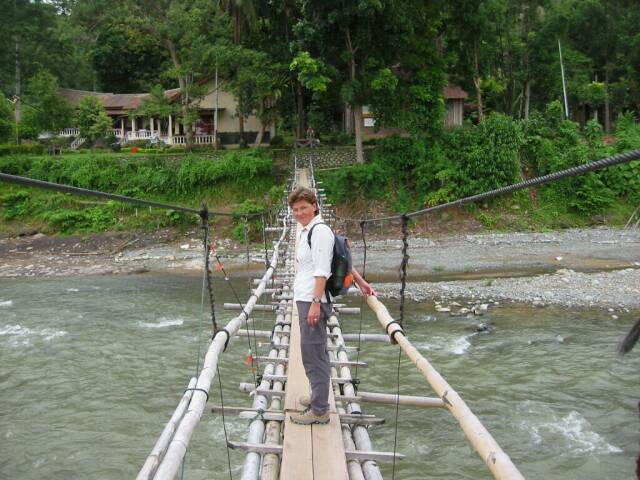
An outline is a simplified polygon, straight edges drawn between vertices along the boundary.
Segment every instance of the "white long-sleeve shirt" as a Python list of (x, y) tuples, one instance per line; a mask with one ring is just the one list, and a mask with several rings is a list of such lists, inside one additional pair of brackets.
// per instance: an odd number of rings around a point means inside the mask
[[(306, 301), (311, 302), (314, 296), (315, 278), (321, 276), (327, 279), (331, 277), (331, 266), (333, 254), (334, 240), (334, 235), (331, 229), (325, 225), (320, 225), (314, 229), (311, 240), (311, 249), (307, 239), (309, 230), (316, 224), (322, 222), (320, 215), (316, 215), (300, 232), (297, 245), (296, 255), (297, 269), (294, 281), (294, 301)], [(323, 303), (327, 301), (325, 293), (322, 296)]]

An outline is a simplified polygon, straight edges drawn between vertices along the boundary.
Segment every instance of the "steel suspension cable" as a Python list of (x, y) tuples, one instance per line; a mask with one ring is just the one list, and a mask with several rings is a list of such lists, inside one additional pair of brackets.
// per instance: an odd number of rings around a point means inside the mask
[[(163, 209), (179, 211), (200, 215), (201, 211), (193, 208), (131, 197), (123, 195), (115, 194), (77, 187), (69, 185), (61, 184), (8, 174), (0, 172), (0, 181), (3, 181), (28, 187), (34, 187), (52, 190), (67, 193), (104, 198), (129, 203)], [(238, 214), (226, 212), (209, 211), (208, 215), (237, 217)], [(260, 213), (246, 215), (251, 217), (260, 215)]]

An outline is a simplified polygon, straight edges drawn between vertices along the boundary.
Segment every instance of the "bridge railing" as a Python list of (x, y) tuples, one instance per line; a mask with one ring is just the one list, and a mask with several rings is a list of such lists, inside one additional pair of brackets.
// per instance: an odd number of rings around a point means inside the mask
[[(235, 335), (251, 313), (258, 299), (262, 295), (278, 264), (279, 256), (279, 247), (286, 237), (288, 230), (289, 217), (283, 220), (282, 234), (274, 245), (273, 253), (269, 267), (263, 276), (257, 288), (246, 303), (242, 313), (233, 319), (222, 329), (217, 332), (213, 338), (206, 353), (201, 371), (192, 390), (192, 394), (185, 409), (178, 407), (144, 464), (138, 475), (136, 480), (169, 480), (175, 478), (182, 462), (194, 431), (199, 422), (208, 399), (210, 386), (216, 374), (219, 356), (223, 352), (228, 341)], [(185, 411), (181, 418), (173, 418), (180, 417), (182, 411)]]

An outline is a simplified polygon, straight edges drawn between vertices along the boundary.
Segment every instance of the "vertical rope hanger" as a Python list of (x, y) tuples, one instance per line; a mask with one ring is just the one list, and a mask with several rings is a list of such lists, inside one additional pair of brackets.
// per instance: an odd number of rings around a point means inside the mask
[[(250, 250), (248, 230), (249, 226), (248, 221), (248, 215), (243, 215), (243, 234), (246, 251), (246, 269), (249, 294), (250, 296), (252, 293), (252, 278), (249, 270), (250, 262)], [(253, 365), (258, 353), (258, 346), (256, 334), (256, 325), (255, 327), (256, 319), (254, 315), (252, 325), (252, 333), (254, 345), (253, 354), (250, 350), (252, 371), (253, 371)], [(254, 372), (254, 382), (258, 387), (258, 378)], [(256, 367), (256, 372), (257, 370), (259, 375), (259, 367)], [(247, 330), (249, 329), (248, 322), (247, 324)]]
[[(199, 213), (201, 220), (201, 227), (203, 231), (204, 268), (201, 298), (201, 322), (204, 322), (204, 302), (205, 288), (208, 292), (209, 300), (211, 310), (212, 332), (212, 339), (218, 332), (218, 328), (215, 315), (215, 300), (211, 276), (210, 261), (211, 248), (210, 243), (209, 214), (207, 206), (203, 203), (202, 208)], [(225, 440), (230, 480), (233, 480), (228, 442), (228, 437), (224, 412), (224, 400), (222, 388), (222, 382), (219, 370), (217, 370), (219, 387), (221, 408), (221, 415)], [(200, 362), (201, 344), (200, 340), (201, 328), (199, 328), (197, 338), (196, 378), (199, 376), (200, 368)], [(181, 466), (180, 478), (183, 480), (185, 475), (186, 451)]]
[(268, 251), (267, 244), (266, 223), (265, 215), (264, 212), (261, 216), (262, 226), (263, 243), (264, 247), (265, 263), (265, 270), (268, 270), (269, 266)]
[[(408, 248), (408, 223), (409, 217), (404, 213), (401, 218), (402, 224), (402, 240), (403, 244), (402, 251), (402, 259), (400, 267), (401, 275), (400, 306), (400, 312), (399, 323), (402, 328), (404, 325), (404, 308), (405, 302), (406, 276), (406, 269), (409, 261)], [(396, 407), (395, 423), (393, 459), (392, 476), (392, 480), (395, 480), (396, 455), (398, 426), (399, 410), (400, 384), (401, 349), (398, 345), (397, 378)]]
[(400, 325), (404, 327), (404, 313), (405, 299), (406, 279), (407, 275), (406, 270), (410, 256), (407, 254), (408, 248), (408, 225), (409, 217), (405, 214), (402, 215), (402, 239), (403, 245), (402, 249), (401, 274), (400, 306)]
[[(355, 375), (356, 381), (352, 383), (354, 383), (354, 389), (357, 395), (359, 384), (358, 369), (358, 365), (361, 346), (361, 340), (363, 320), (364, 302), (365, 295), (361, 296), (360, 315), (359, 327), (358, 336), (358, 343), (356, 355)], [(367, 251), (367, 246), (365, 232), (365, 228), (366, 224), (365, 220), (360, 222), (361, 233), (363, 244), (364, 251), (364, 255), (361, 275), (364, 280), (365, 278), (366, 271)]]
[[(253, 356), (252, 352), (255, 351), (251, 344), (252, 336), (250, 333), (250, 329), (248, 324), (249, 316), (246, 312), (245, 308), (245, 304), (241, 301), (239, 296), (230, 280), (230, 278), (223, 265), (218, 255), (214, 253), (214, 257), (217, 261), (219, 270), (221, 270), (224, 276), (225, 280), (228, 284), (236, 300), (241, 307), (244, 314), (245, 324), (245, 328), (248, 332), (247, 337), (248, 346), (250, 354)], [(256, 345), (255, 349), (257, 349), (257, 343), (255, 333), (255, 327), (253, 331), (254, 332), (253, 336), (254, 344)], [(254, 384), (256, 381), (256, 376), (252, 369), (254, 380)]]

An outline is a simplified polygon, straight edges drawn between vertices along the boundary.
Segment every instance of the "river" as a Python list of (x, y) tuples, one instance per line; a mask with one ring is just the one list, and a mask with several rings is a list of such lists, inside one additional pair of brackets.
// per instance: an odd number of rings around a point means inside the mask
[[(210, 332), (210, 320), (201, 316), (201, 279), (194, 276), (143, 275), (70, 277), (41, 279), (0, 279), (0, 479), (115, 479), (134, 478), (196, 369), (198, 348), (202, 357)], [(408, 303), (405, 324), (410, 339), (462, 396), (527, 478), (596, 480), (634, 477), (636, 455), (640, 452), (638, 416), (640, 349), (621, 359), (615, 354), (616, 345), (635, 317), (632, 311), (615, 319), (604, 309), (533, 308), (507, 302), (492, 308), (481, 320), (493, 328), (490, 334), (474, 334), (479, 318), (455, 318), (433, 311), (433, 304)], [(468, 443), (448, 411), (401, 407), (399, 414), (397, 451), (407, 456), (396, 465), (396, 477), (403, 480), (429, 478), (491, 478), (488, 470)], [(222, 420), (207, 409), (189, 447), (183, 475), (185, 479), (229, 478)], [(362, 390), (392, 393), (396, 388), (397, 347), (381, 344), (364, 344), (359, 357), (371, 366), (358, 371)], [(253, 380), (245, 360), (248, 349), (246, 339), (236, 338), (220, 362), (225, 405), (250, 406), (250, 398), (237, 390), (239, 382)], [(393, 451), (395, 408), (365, 405), (365, 412), (387, 418), (387, 423), (369, 430), (375, 450)], [(400, 393), (433, 396), (429, 387), (409, 361), (401, 361)], [(226, 417), (229, 439), (244, 442), (248, 421)], [(216, 302), (235, 301), (226, 282), (215, 280)], [(357, 332), (361, 316), (345, 316), (342, 320), (345, 332)], [(231, 451), (232, 475), (239, 479), (243, 453)], [(381, 333), (377, 323), (369, 313), (363, 316), (363, 331)], [(258, 329), (271, 329), (272, 318), (263, 312), (256, 314)], [(242, 273), (231, 280), (244, 299), (248, 288)], [(217, 308), (218, 322), (225, 323), (234, 313)], [(209, 405), (221, 403), (216, 379)], [(384, 478), (391, 478), (391, 464), (383, 464)], [(396, 315), (398, 302), (388, 301), (389, 310)], [(349, 301), (359, 307), (359, 298)]]

